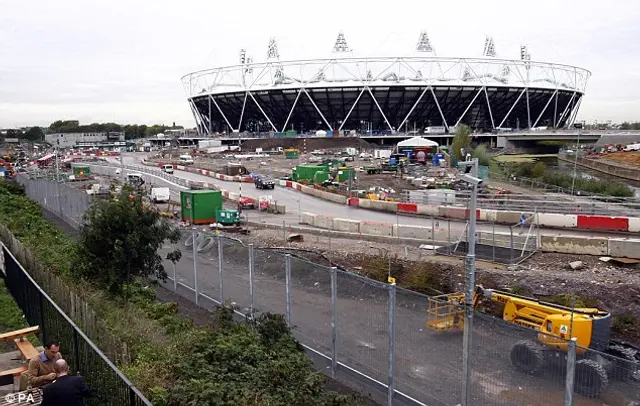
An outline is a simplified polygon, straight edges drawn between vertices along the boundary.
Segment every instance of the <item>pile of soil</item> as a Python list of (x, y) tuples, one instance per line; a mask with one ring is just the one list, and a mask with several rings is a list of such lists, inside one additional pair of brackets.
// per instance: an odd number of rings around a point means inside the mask
[(610, 161), (614, 161), (640, 167), (640, 152), (617, 152), (615, 153), (608, 154), (602, 158)]
[(302, 151), (306, 145), (307, 152), (318, 149), (341, 149), (349, 147), (354, 147), (360, 149), (371, 149), (375, 146), (359, 138), (338, 138), (328, 137), (326, 138), (279, 138), (259, 139), (249, 140), (242, 143), (241, 147), (243, 151), (253, 151), (257, 148), (261, 148), (264, 150), (270, 150), (278, 147), (289, 148), (296, 148)]

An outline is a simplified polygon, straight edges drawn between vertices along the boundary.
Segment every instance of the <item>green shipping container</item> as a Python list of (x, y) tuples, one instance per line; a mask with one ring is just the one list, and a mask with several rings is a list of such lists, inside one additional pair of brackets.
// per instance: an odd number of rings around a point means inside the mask
[(222, 209), (222, 192), (211, 190), (185, 190), (181, 192), (181, 214), (182, 221), (189, 222), (196, 224), (210, 224), (216, 222), (216, 215), (217, 211)]
[(339, 182), (346, 182), (351, 178), (353, 182), (356, 178), (356, 175), (354, 170), (355, 169), (343, 167), (345, 168), (339, 168), (336, 177), (336, 181)]
[(76, 176), (87, 176), (91, 174), (90, 168), (87, 166), (74, 166), (73, 169), (73, 174)]
[(297, 159), (298, 157), (298, 152), (296, 151), (286, 151), (285, 154), (285, 158), (288, 159)]
[(324, 165), (298, 165), (294, 171), (295, 181), (301, 181), (305, 180), (308, 182), (313, 182), (316, 172), (323, 172), (327, 171), (327, 167)]
[(322, 172), (318, 171), (320, 172), (316, 172), (314, 176), (314, 183), (322, 183), (328, 180), (329, 176), (329, 173), (327, 172)]

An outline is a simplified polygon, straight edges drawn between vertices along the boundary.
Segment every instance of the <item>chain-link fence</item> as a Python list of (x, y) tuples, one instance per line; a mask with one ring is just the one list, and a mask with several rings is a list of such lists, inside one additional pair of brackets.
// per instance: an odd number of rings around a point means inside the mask
[[(495, 317), (476, 313), (472, 334), (472, 346), (468, 355), (469, 379), (464, 372), (463, 340), (461, 333), (437, 331), (427, 326), (429, 297), (391, 285), (375, 281), (307, 258), (301, 253), (256, 247), (225, 235), (220, 235), (208, 228), (185, 229), (177, 246), (169, 244), (161, 250), (163, 255), (178, 247), (184, 255), (176, 264), (164, 260), (169, 277), (166, 287), (208, 309), (222, 302), (233, 307), (238, 314), (251, 317), (257, 312), (284, 313), (295, 335), (316, 361), (320, 360), (331, 375), (354, 387), (377, 388), (378, 393), (387, 391), (389, 403), (428, 405), (484, 404), (511, 405), (544, 405), (563, 404), (568, 395), (576, 405), (593, 405), (593, 398), (618, 399), (622, 405), (640, 401), (637, 382), (637, 363), (625, 358), (625, 353), (616, 354), (576, 349), (572, 342), (562, 341), (564, 350), (558, 351), (542, 345), (536, 331)], [(531, 245), (537, 231), (526, 220), (511, 227), (511, 232), (524, 239), (519, 245), (509, 240), (501, 242), (515, 252)], [(466, 229), (447, 230), (439, 223), (435, 234), (445, 232), (462, 242), (466, 237)], [(422, 252), (407, 251), (406, 255), (412, 259)], [(284, 225), (283, 242), (290, 233)], [(461, 315), (461, 309), (454, 306), (453, 313)], [(576, 386), (567, 392), (567, 381)], [(596, 396), (590, 387), (599, 388)], [(601, 377), (603, 367), (607, 378)]]

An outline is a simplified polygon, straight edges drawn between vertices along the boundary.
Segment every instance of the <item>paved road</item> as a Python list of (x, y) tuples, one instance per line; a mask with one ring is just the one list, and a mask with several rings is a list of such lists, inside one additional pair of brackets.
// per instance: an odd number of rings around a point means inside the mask
[[(425, 328), (427, 302), (424, 296), (398, 288), (396, 303), (396, 358), (395, 367), (396, 389), (428, 405), (454, 405), (460, 402), (462, 375), (462, 337), (460, 333), (437, 333)], [(543, 405), (562, 404), (564, 383), (561, 371), (549, 368), (542, 377), (527, 376), (514, 372), (510, 366), (509, 351), (514, 343), (524, 338), (534, 338), (533, 333), (490, 317), (477, 315), (473, 335), (472, 372), (472, 395), (474, 404), (523, 405)], [(339, 361), (381, 382), (387, 382), (388, 360), (388, 286), (340, 272), (337, 279), (337, 353)], [(291, 315), (296, 338), (327, 356), (331, 355), (331, 304), (330, 276), (326, 268), (293, 258), (291, 265), (292, 285)], [(260, 311), (284, 313), (286, 308), (284, 255), (255, 249), (254, 306)], [(235, 242), (227, 241), (223, 244), (223, 300), (236, 303), (241, 310), (250, 307), (248, 263), (248, 249)], [(217, 244), (197, 255), (198, 280), (200, 292), (217, 299), (221, 298)], [(603, 399), (619, 399), (625, 405), (631, 400), (640, 401), (640, 388), (632, 383), (613, 382)], [(182, 244), (183, 258), (176, 267), (178, 280), (190, 286), (194, 286), (193, 251)], [(587, 406), (603, 405), (602, 401), (585, 399), (575, 395), (574, 405)], [(203, 300), (200, 305), (211, 306), (207, 301)], [(166, 264), (170, 274), (172, 265)]]
[[(252, 184), (231, 182), (224, 181), (202, 175), (176, 170), (173, 175), (187, 180), (206, 182), (232, 192), (239, 192), (241, 187), (242, 195), (257, 198), (261, 195), (271, 194), (275, 200), (286, 205), (287, 215), (277, 217), (288, 222), (298, 222), (300, 212), (307, 212), (335, 217), (357, 220), (374, 221), (427, 227), (432, 228), (432, 222), (430, 218), (400, 215), (357, 208), (324, 200), (319, 198), (301, 193), (288, 188), (277, 187), (273, 190), (264, 191), (256, 189)], [(620, 237), (620, 233), (608, 232), (594, 232), (577, 230), (549, 229), (541, 228), (540, 235), (590, 236), (613, 237)], [(440, 221), (438, 225), (442, 228), (447, 228), (450, 221), (453, 239), (463, 231), (466, 222), (451, 220)], [(124, 155), (124, 163), (130, 165), (139, 165), (141, 156)], [(494, 225), (480, 222), (477, 226), (478, 231), (488, 233), (492, 232)], [(509, 233), (509, 226), (501, 225), (495, 225), (495, 232)]]

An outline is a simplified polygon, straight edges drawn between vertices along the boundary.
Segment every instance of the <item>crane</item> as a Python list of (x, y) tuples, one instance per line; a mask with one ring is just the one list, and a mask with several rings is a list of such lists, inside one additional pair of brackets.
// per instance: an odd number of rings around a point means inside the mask
[[(611, 313), (594, 308), (572, 308), (508, 292), (477, 286), (472, 301), (473, 308), (477, 309), (482, 299), (503, 304), (503, 320), (537, 332), (537, 340), (520, 340), (513, 345), (510, 352), (510, 362), (515, 369), (526, 374), (540, 374), (547, 364), (565, 360), (569, 340), (576, 339), (575, 392), (588, 397), (598, 397), (607, 386), (610, 379), (628, 380), (640, 378), (640, 349), (628, 343), (611, 339)], [(464, 293), (452, 293), (428, 298), (427, 327), (437, 331), (450, 331), (461, 330), (465, 327), (463, 314), (465, 302)], [(600, 353), (611, 355), (613, 357), (603, 357)]]

